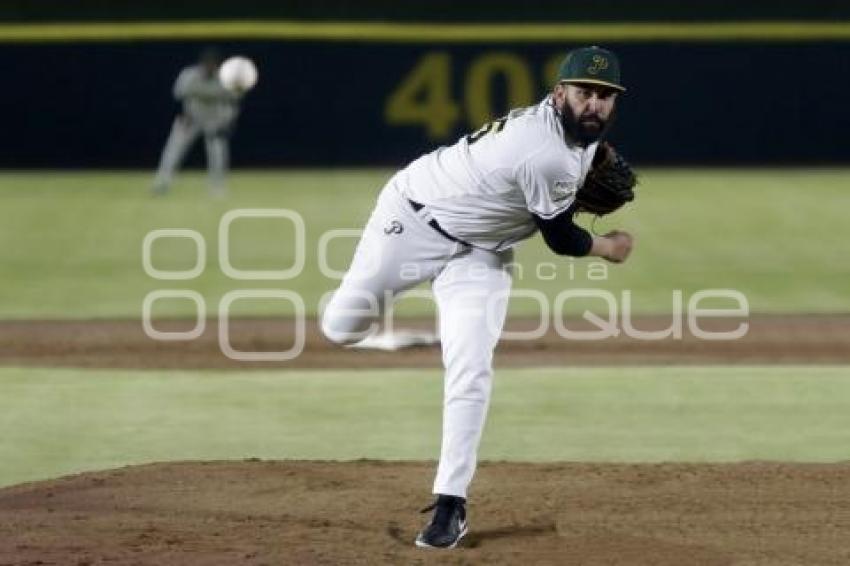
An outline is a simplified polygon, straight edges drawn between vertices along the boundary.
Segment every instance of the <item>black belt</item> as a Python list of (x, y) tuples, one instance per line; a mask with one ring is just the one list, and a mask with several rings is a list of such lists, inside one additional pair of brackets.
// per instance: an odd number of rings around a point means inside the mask
[[(432, 218), (428, 223), (429, 226), (446, 238), (452, 241), (466, 245), (470, 245), (468, 243), (453, 236), (444, 230), (435, 219)], [(408, 199), (408, 201), (415, 212), (418, 212), (426, 206), (413, 200)]]

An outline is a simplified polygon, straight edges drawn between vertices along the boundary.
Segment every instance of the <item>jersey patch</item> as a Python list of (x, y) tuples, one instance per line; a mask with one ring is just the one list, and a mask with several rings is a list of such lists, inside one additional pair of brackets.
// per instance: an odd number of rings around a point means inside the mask
[(551, 192), (552, 200), (556, 202), (562, 201), (573, 197), (577, 191), (577, 183), (574, 181), (567, 181), (559, 180), (554, 182), (553, 187)]

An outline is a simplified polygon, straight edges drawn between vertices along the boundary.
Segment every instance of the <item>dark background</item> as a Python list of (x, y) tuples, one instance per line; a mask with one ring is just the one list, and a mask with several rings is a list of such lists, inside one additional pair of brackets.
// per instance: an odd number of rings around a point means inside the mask
[(0, 21), (136, 21), (145, 20), (286, 19), (366, 21), (383, 21), (495, 22), (682, 21), (801, 20), (831, 21), (850, 18), (850, 4), (845, 0), (784, 0), (780, 2), (764, 0), (643, 0), (594, 0), (590, 2), (539, 0), (431, 0), (427, 2), (404, 0), (286, 0), (272, 2), (265, 0), (37, 0), (4, 0), (0, 5)]
[[(260, 68), (260, 84), (246, 98), (233, 146), (235, 166), (399, 165), (432, 146), (449, 143), (474, 127), (463, 110), (449, 136), (429, 137), (420, 125), (392, 125), (384, 118), (387, 99), (425, 54), (443, 51), (451, 56), (451, 97), (463, 109), (465, 77), (471, 64), (487, 54), (508, 53), (520, 57), (534, 78), (534, 100), (544, 96), (543, 64), (553, 56), (578, 45), (568, 43), (520, 44), (408, 44), (264, 40), (231, 42), (190, 41), (0, 43), (0, 68), (4, 77), (0, 100), (4, 113), (4, 135), (0, 137), (0, 168), (81, 167), (154, 167), (177, 106), (171, 96), (171, 84), (181, 68), (195, 60), (201, 47), (212, 42), (226, 53), (252, 56)], [(833, 41), (680, 43), (670, 42), (603, 44), (620, 55), (628, 94), (622, 98), (613, 140), (632, 160), (645, 164), (764, 164), (781, 165), (846, 163), (850, 160), (848, 88), (850, 84), (850, 43)], [(241, 2), (239, 14), (233, 12), (233, 2), (206, 2), (201, 13), (197, 3), (175, 3), (173, 10), (163, 11), (164, 2), (3, 2), (0, 15), (6, 22), (158, 20), (231, 18), (292, 18), (428, 21), (469, 19), (478, 3), (460, 3), (455, 11), (398, 2), (356, 4), (337, 2), (290, 2), (272, 9), (265, 3)], [(757, 2), (731, 10), (726, 2), (684, 6), (670, 2), (641, 3), (640, 11), (630, 2), (594, 2), (595, 10), (576, 9), (584, 21), (598, 20), (803, 19), (822, 20), (850, 17), (850, 3), (791, 2), (765, 10)], [(494, 116), (507, 110), (504, 76), (491, 80)], [(478, 21), (508, 21), (510, 11), (497, 2), (478, 14)], [(522, 12), (527, 21), (542, 21), (552, 3), (531, 2)]]

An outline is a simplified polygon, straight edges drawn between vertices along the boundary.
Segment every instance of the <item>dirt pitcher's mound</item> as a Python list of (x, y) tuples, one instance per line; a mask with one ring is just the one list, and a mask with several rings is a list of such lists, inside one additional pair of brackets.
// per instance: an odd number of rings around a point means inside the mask
[(471, 532), (456, 551), (423, 551), (411, 544), (426, 516), (416, 512), (430, 502), (428, 491), (434, 464), (383, 462), (247, 462), (154, 464), (0, 489), (0, 564), (249, 564), (409, 564), (413, 563), (490, 564), (850, 564), (850, 465), (812, 465), (771, 463), (626, 465), (614, 464), (482, 464), (469, 505)]

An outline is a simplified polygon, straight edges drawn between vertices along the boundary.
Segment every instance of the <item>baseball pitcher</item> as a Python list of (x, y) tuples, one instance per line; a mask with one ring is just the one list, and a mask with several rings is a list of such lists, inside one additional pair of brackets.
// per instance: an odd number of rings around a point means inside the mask
[(476, 467), (477, 452), (489, 404), (493, 372), (491, 359), (506, 317), (511, 281), (512, 246), (538, 232), (556, 255), (597, 256), (613, 262), (624, 262), (632, 249), (632, 236), (620, 230), (596, 237), (575, 224), (572, 217), (580, 210), (604, 215), (632, 200), (635, 177), (627, 163), (608, 144), (600, 143), (612, 123), (617, 97), (626, 89), (621, 85), (619, 61), (613, 52), (597, 47), (584, 47), (567, 54), (551, 93), (537, 105), (515, 110), (451, 145), (424, 155), (393, 176), (381, 192), (345, 278), (323, 312), (322, 329), (328, 339), (339, 344), (354, 344), (372, 334), (388, 297), (430, 280), (438, 308), (442, 357), (445, 368), (442, 445), (433, 491), (437, 498), (427, 510), (435, 513), (414, 542), (418, 547), (453, 548), (467, 532), (466, 495)]
[(223, 195), (226, 191), (226, 175), (229, 163), (229, 137), (237, 118), (239, 94), (225, 88), (218, 79), (219, 55), (213, 50), (205, 50), (198, 64), (184, 68), (177, 77), (173, 89), (174, 97), (183, 104), (182, 113), (175, 118), (160, 160), (153, 187), (154, 194), (164, 194), (168, 191), (174, 175), (188, 150), (199, 137), (203, 135), (206, 151), (210, 191), (214, 195)]

